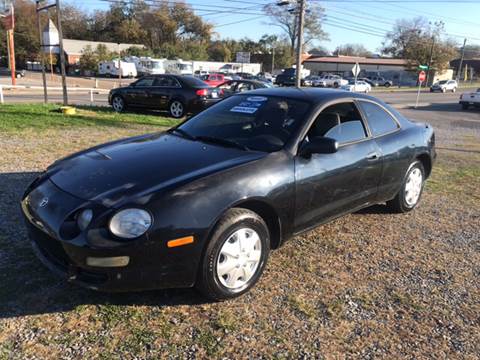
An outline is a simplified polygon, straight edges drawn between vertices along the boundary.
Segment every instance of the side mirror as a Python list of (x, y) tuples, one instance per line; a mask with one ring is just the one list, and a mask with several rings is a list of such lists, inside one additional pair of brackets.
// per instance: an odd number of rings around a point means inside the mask
[(314, 154), (326, 154), (333, 153), (337, 152), (338, 148), (338, 143), (336, 139), (325, 137), (315, 137), (306, 142), (305, 140), (302, 144), (300, 148), (299, 155), (307, 158)]

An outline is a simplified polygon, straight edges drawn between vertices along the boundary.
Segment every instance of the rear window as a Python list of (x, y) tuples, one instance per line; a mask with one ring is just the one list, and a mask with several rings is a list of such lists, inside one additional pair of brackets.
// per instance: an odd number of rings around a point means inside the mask
[[(192, 76), (182, 76), (181, 79), (184, 84), (191, 87), (204, 87), (208, 86), (207, 84), (200, 79), (197, 78)], [(204, 76), (201, 78), (204, 79)]]
[(271, 152), (281, 150), (303, 122), (311, 105), (307, 102), (292, 99), (269, 96), (243, 95), (237, 95), (226, 99), (195, 116), (179, 127), (194, 137), (212, 137), (232, 141), (257, 151)]

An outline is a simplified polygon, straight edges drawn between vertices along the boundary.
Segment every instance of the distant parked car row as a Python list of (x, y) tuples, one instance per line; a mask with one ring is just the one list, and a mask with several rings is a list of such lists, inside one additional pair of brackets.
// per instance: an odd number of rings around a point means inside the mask
[(172, 117), (177, 118), (182, 118), (188, 113), (201, 111), (216, 102), (235, 93), (264, 88), (273, 87), (270, 83), (254, 80), (226, 80), (223, 75), (216, 74), (204, 75), (209, 77), (204, 80), (191, 76), (166, 74), (164, 75), (152, 75), (144, 77), (136, 81), (125, 87), (114, 89), (110, 91), (108, 101), (115, 111), (121, 112), (130, 107), (163, 110), (167, 110)]
[(453, 80), (443, 80), (433, 84), (430, 88), (430, 92), (434, 92), (439, 91), (444, 93), (448, 91), (455, 92), (457, 91), (458, 85), (457, 81)]

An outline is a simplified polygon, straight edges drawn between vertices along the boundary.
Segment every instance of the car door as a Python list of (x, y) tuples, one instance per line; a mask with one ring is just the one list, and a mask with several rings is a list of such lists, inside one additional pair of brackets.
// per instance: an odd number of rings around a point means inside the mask
[(299, 231), (310, 227), (374, 201), (381, 176), (382, 168), (381, 155), (375, 142), (368, 134), (368, 130), (356, 105), (353, 101), (343, 101), (327, 107), (316, 118), (303, 141), (308, 141), (313, 137), (320, 136), (331, 137), (338, 141), (339, 147), (337, 152), (330, 154), (312, 154), (310, 158), (305, 158), (297, 155), (295, 159), (296, 193), (296, 221), (295, 228)]
[(358, 104), (366, 119), (373, 139), (377, 144), (382, 154), (383, 166), (381, 179), (378, 192), (378, 200), (382, 201), (387, 199), (393, 197), (399, 188), (411, 159), (411, 149), (407, 140), (402, 141), (398, 141), (398, 132), (401, 128), (400, 124), (392, 112), (383, 106), (371, 100), (363, 99), (359, 99)]
[(133, 84), (132, 85), (125, 94), (125, 99), (127, 104), (137, 106), (145, 106), (147, 103), (148, 94), (148, 90), (150, 89), (154, 82), (154, 77), (150, 76), (142, 78)]
[(156, 77), (153, 87), (149, 91), (149, 106), (159, 109), (167, 109), (170, 100), (175, 93), (181, 89), (181, 85), (173, 76), (169, 75), (162, 75)]

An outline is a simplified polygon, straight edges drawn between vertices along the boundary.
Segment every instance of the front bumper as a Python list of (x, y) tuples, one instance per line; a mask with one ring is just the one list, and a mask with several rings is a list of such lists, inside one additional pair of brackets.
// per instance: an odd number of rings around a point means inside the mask
[[(165, 241), (144, 238), (114, 246), (99, 247), (91, 244), (90, 239), (102, 237), (98, 229), (92, 229), (68, 240), (62, 237), (59, 224), (63, 222), (66, 213), (70, 213), (86, 202), (62, 191), (47, 179), (25, 197), (21, 204), (29, 236), (36, 254), (41, 261), (53, 272), (68, 281), (90, 289), (111, 292), (133, 291), (155, 289), (186, 287), (192, 287), (195, 281), (198, 259), (192, 252), (193, 247), (187, 247), (175, 249), (168, 249)], [(87, 265), (87, 258), (101, 258), (122, 257), (128, 256), (130, 260), (127, 266), (117, 267), (96, 267)], [(34, 202), (39, 198), (49, 198), (48, 206), (43, 207), (35, 206)]]

